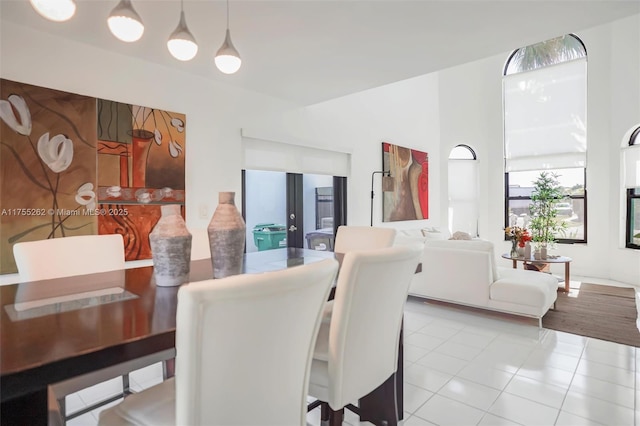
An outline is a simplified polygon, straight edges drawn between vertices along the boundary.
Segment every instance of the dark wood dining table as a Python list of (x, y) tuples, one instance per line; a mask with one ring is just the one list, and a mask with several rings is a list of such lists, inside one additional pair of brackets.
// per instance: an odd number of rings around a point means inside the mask
[[(102, 273), (0, 286), (0, 401), (0, 420), (3, 425), (43, 425), (47, 423), (47, 386), (80, 375), (175, 347), (177, 294), (179, 287), (160, 287), (155, 285), (152, 266)], [(320, 261), (327, 258), (342, 259), (340, 254), (296, 248), (283, 248), (244, 254), (243, 273), (260, 273)], [(402, 341), (401, 337), (398, 371), (375, 391), (359, 401), (362, 419), (375, 422), (396, 410), (400, 420), (403, 412), (402, 393)], [(191, 261), (190, 282), (213, 278), (211, 259)]]

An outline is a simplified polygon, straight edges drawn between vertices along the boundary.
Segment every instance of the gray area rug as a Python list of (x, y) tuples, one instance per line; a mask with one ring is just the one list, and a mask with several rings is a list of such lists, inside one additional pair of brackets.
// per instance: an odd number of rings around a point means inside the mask
[(640, 332), (636, 326), (637, 312), (635, 298), (635, 289), (593, 284), (582, 283), (579, 288), (572, 288), (569, 293), (559, 292), (555, 310), (549, 310), (542, 320), (542, 326), (546, 328), (619, 343), (636, 347), (640, 347)]

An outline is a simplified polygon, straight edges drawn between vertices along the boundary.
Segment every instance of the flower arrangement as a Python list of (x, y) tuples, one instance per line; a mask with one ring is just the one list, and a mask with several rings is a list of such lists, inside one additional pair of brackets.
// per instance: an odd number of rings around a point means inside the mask
[(520, 247), (525, 247), (526, 242), (531, 241), (532, 237), (527, 229), (521, 227), (516, 226), (512, 227), (505, 227), (505, 234)]

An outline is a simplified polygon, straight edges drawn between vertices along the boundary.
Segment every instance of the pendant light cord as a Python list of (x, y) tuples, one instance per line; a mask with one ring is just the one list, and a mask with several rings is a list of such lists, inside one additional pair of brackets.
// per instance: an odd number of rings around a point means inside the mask
[(183, 0), (180, 1), (181, 7), (181, 12), (183, 12)]
[(226, 0), (227, 6), (227, 12), (226, 10), (227, 14), (226, 14), (227, 16), (227, 29), (229, 29), (229, 0)]

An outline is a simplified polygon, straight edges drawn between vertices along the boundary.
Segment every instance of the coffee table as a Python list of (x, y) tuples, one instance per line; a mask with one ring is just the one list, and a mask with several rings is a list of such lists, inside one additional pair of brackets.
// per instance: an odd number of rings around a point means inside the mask
[(513, 269), (517, 269), (517, 262), (523, 262), (523, 268), (527, 264), (538, 264), (547, 263), (552, 264), (554, 263), (559, 264), (564, 263), (565, 267), (564, 282), (564, 291), (569, 293), (570, 285), (570, 263), (572, 262), (572, 258), (564, 256), (548, 256), (547, 259), (540, 259), (526, 258), (522, 256), (516, 258), (512, 258), (509, 253), (505, 253), (501, 255), (502, 258), (512, 260)]

